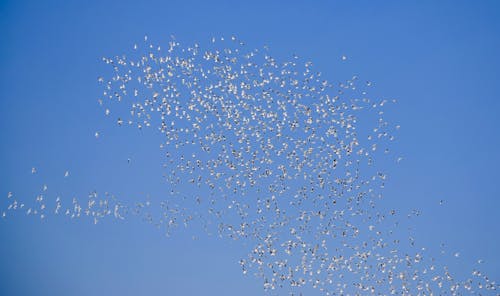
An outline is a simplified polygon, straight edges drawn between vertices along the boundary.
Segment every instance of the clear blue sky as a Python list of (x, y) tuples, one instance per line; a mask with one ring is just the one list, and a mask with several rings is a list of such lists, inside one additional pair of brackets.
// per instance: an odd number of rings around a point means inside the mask
[[(158, 155), (146, 144), (153, 136), (136, 134), (132, 142), (128, 133), (103, 129), (108, 123), (96, 103), (101, 91), (95, 80), (103, 70), (101, 56), (119, 54), (147, 35), (161, 43), (173, 34), (182, 42), (206, 41), (211, 37), (236, 35), (255, 47), (267, 44), (277, 56), (294, 52), (313, 61), (318, 69), (333, 80), (350, 78), (339, 73), (356, 74), (373, 81), (378, 95), (399, 100), (390, 118), (402, 126), (396, 146), (405, 159), (397, 166), (390, 167), (390, 177), (385, 192), (385, 203), (403, 210), (421, 209), (423, 214), (412, 226), (420, 245), (437, 249), (442, 241), (450, 252), (460, 252), (460, 265), (450, 257), (448, 264), (466, 275), (480, 257), (485, 261), (481, 268), (495, 280), (500, 280), (499, 182), (500, 106), (500, 4), (496, 1), (258, 1), (185, 1), (1, 1), (0, 9), (0, 205), (5, 205), (4, 197), (9, 190), (32, 196), (45, 184), (56, 184), (61, 193), (83, 195), (96, 188), (138, 194), (160, 192), (161, 169), (157, 163)], [(243, 276), (237, 263), (245, 253), (238, 244), (207, 237), (193, 243), (190, 233), (177, 233), (173, 239), (166, 239), (154, 228), (138, 221), (118, 223), (108, 221), (95, 226), (88, 221), (72, 221), (62, 218), (51, 218), (44, 222), (28, 217), (17, 216), (0, 222), (0, 295), (262, 295), (261, 283), (251, 276)], [(123, 173), (127, 166), (124, 160), (133, 155), (134, 171)], [(346, 68), (338, 69), (339, 56), (349, 56)], [(103, 137), (97, 142), (94, 135), (95, 130), (102, 130)], [(29, 172), (33, 166), (40, 169), (35, 177)], [(65, 170), (70, 170), (71, 178), (61, 178)]]

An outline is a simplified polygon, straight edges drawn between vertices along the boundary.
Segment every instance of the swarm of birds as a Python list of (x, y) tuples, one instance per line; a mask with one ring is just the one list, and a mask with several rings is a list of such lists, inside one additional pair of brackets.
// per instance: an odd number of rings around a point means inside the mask
[[(396, 208), (387, 211), (376, 206), (388, 176), (376, 162), (383, 157), (398, 162), (403, 159), (389, 150), (399, 127), (384, 119), (386, 107), (396, 100), (369, 99), (368, 92), (373, 83), (361, 81), (356, 75), (341, 83), (331, 83), (315, 70), (312, 63), (293, 55), (285, 61), (272, 57), (267, 47), (252, 50), (236, 37), (211, 39), (204, 48), (197, 44), (184, 47), (173, 37), (165, 49), (151, 43), (146, 36), (142, 45), (135, 45), (129, 54), (102, 59), (110, 68), (109, 75), (97, 78), (104, 94), (98, 101), (104, 112), (119, 127), (127, 126), (139, 129), (154, 128), (161, 137), (160, 148), (164, 157), (164, 177), (171, 194), (156, 204), (149, 200), (129, 204), (108, 193), (91, 192), (83, 203), (75, 197), (70, 204), (63, 206), (60, 196), (56, 198), (53, 213), (66, 215), (72, 218), (91, 217), (96, 224), (104, 217), (126, 219), (131, 213), (162, 229), (169, 235), (174, 228), (197, 221), (207, 228), (214, 226), (220, 237), (245, 241), (249, 246), (247, 256), (240, 261), (243, 273), (251, 272), (261, 279), (265, 290), (288, 289), (294, 293), (304, 286), (314, 287), (326, 295), (400, 294), (405, 295), (451, 295), (496, 293), (498, 285), (478, 270), (473, 270), (470, 278), (463, 280), (455, 278), (447, 266), (442, 266), (410, 237), (401, 237), (396, 234), (399, 214)], [(44, 219), (48, 212), (44, 185), (33, 206), (20, 203), (10, 191), (7, 197), (10, 201), (7, 211), (18, 210)], [(407, 245), (411, 253), (400, 251), (403, 244)], [(410, 215), (418, 216), (420, 212), (416, 210)]]

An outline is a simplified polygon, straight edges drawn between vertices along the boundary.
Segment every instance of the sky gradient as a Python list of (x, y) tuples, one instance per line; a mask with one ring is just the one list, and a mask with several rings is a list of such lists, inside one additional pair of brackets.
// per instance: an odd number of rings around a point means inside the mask
[[(500, 71), (500, 5), (495, 1), (383, 1), (337, 1), (289, 2), (247, 1), (237, 4), (232, 1), (138, 1), (86, 1), (1, 1), (0, 6), (0, 168), (0, 205), (5, 205), (4, 195), (11, 190), (20, 195), (35, 196), (43, 184), (54, 184), (62, 195), (84, 195), (97, 188), (133, 195), (161, 193), (166, 188), (159, 188), (162, 170), (158, 162), (160, 153), (147, 144), (155, 141), (154, 132), (132, 133), (113, 129), (96, 103), (101, 91), (96, 79), (106, 69), (99, 58), (127, 51), (146, 34), (158, 43), (167, 42), (171, 34), (184, 44), (210, 40), (211, 36), (237, 36), (253, 47), (268, 45), (276, 57), (295, 53), (314, 62), (316, 68), (332, 81), (348, 79), (354, 74), (373, 82), (376, 96), (398, 100), (397, 106), (391, 109), (390, 118), (402, 126), (395, 147), (405, 159), (397, 165), (387, 164), (390, 176), (384, 194), (384, 204), (406, 211), (419, 208), (423, 215), (411, 225), (419, 244), (435, 251), (443, 241), (450, 253), (460, 252), (460, 264), (451, 256), (444, 262), (466, 276), (480, 258), (484, 260), (481, 269), (496, 280), (500, 280), (499, 186), (500, 94), (498, 83)], [(43, 222), (31, 217), (16, 215), (0, 221), (0, 295), (235, 295), (259, 295), (263, 293), (260, 282), (250, 275), (243, 276), (237, 261), (246, 254), (238, 243), (204, 237), (193, 242), (191, 233), (180, 231), (168, 240), (159, 231), (137, 219), (120, 223), (106, 221), (96, 226), (89, 221), (71, 221), (62, 217), (52, 217)], [(125, 160), (131, 156), (134, 168), (130, 171)], [(37, 175), (31, 175), (31, 167), (38, 167)], [(93, 134), (98, 130), (102, 133), (97, 141)], [(68, 179), (62, 177), (67, 169), (71, 174)], [(340, 65), (341, 55), (349, 59)]]

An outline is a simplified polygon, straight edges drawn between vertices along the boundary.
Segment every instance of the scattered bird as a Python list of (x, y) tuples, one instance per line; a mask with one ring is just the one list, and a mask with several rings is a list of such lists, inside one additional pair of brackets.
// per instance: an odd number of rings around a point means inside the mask
[[(220, 237), (244, 241), (249, 247), (248, 256), (239, 262), (244, 274), (252, 270), (261, 279), (265, 290), (284, 288), (297, 289), (308, 285), (328, 295), (400, 294), (404, 295), (455, 294), (464, 289), (476, 293), (497, 289), (497, 284), (476, 272), (476, 279), (457, 280), (446, 267), (437, 269), (435, 259), (427, 254), (425, 248), (418, 248), (412, 235), (398, 237), (395, 233), (400, 224), (398, 212), (393, 209), (387, 212), (377, 206), (388, 175), (378, 163), (393, 152), (389, 149), (400, 126), (390, 124), (384, 117), (384, 107), (396, 100), (370, 99), (366, 88), (372, 86), (372, 82), (361, 83), (357, 75), (338, 83), (329, 82), (313, 66), (312, 62), (303, 60), (296, 55), (289, 61), (272, 57), (269, 49), (251, 49), (236, 38), (213, 38), (205, 50), (198, 44), (183, 47), (173, 36), (166, 47), (153, 45), (145, 35), (143, 47), (134, 43), (132, 56), (120, 55), (102, 60), (111, 67), (109, 74), (97, 78), (104, 90), (99, 105), (107, 116), (116, 114), (114, 125), (143, 129), (152, 128), (161, 133), (160, 148), (164, 157), (164, 177), (170, 191), (170, 196), (156, 203), (148, 199), (127, 204), (110, 193), (91, 192), (83, 201), (77, 198), (67, 201), (57, 196), (53, 213), (74, 219), (88, 217), (95, 223), (107, 217), (122, 220), (134, 215), (159, 228), (168, 236), (179, 226), (186, 227), (195, 222), (201, 223), (208, 233), (215, 231)], [(48, 213), (47, 188), (45, 184), (42, 191), (24, 213), (44, 219)], [(8, 212), (25, 208), (9, 193)], [(377, 118), (371, 126), (358, 125), (358, 117)], [(185, 188), (194, 188), (201, 194), (192, 198)], [(407, 218), (418, 217), (420, 211), (414, 210)], [(412, 252), (398, 251), (404, 246)], [(130, 108), (123, 113), (123, 106)]]

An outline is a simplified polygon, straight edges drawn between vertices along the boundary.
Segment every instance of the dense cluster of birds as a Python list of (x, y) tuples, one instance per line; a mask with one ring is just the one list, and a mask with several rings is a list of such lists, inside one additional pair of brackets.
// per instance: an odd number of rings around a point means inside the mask
[[(60, 197), (56, 198), (53, 212), (76, 218), (83, 216), (92, 217), (95, 223), (107, 216), (124, 219), (131, 214), (139, 215), (169, 234), (175, 227), (197, 221), (207, 228), (214, 227), (220, 237), (244, 241), (249, 245), (248, 256), (240, 260), (243, 273), (251, 272), (260, 277), (266, 290), (287, 289), (298, 292), (302, 286), (314, 287), (328, 295), (400, 294), (405, 295), (450, 295), (496, 293), (498, 285), (478, 270), (473, 271), (469, 279), (457, 280), (446, 266), (442, 266), (410, 237), (401, 237), (397, 233), (399, 211), (376, 207), (388, 175), (378, 165), (380, 159), (402, 160), (389, 149), (399, 127), (384, 119), (386, 106), (396, 101), (369, 98), (368, 91), (372, 84), (355, 77), (334, 85), (313, 69), (313, 64), (293, 54), (287, 62), (271, 57), (268, 47), (251, 50), (236, 37), (212, 39), (203, 49), (198, 43), (184, 48), (173, 37), (165, 48), (151, 44), (145, 36), (143, 45), (134, 45), (131, 54), (102, 59), (110, 68), (109, 78), (99, 77), (98, 82), (104, 88), (99, 104), (117, 126), (128, 126), (140, 129), (155, 128), (161, 136), (160, 148), (164, 157), (163, 169), (170, 195), (154, 202), (149, 200), (128, 204), (109, 193), (91, 192), (85, 202), (73, 199), (71, 205), (63, 206)], [(31, 207), (21, 203), (10, 192), (7, 197), (10, 201), (7, 211), (21, 210), (44, 219), (47, 212), (45, 186)], [(418, 210), (410, 215), (419, 216)]]

